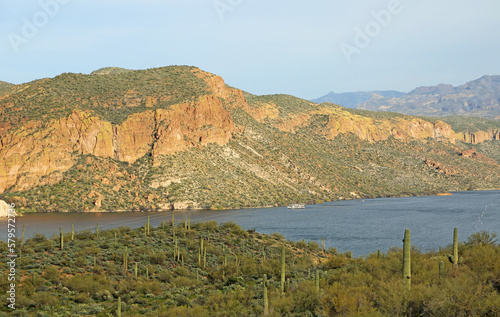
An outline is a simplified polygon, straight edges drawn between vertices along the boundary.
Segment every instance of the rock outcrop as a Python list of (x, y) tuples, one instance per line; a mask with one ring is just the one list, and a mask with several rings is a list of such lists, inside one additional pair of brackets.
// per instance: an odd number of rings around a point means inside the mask
[(456, 133), (457, 139), (466, 143), (476, 144), (491, 140), (500, 140), (500, 130), (487, 130), (489, 131), (484, 131), (468, 132), (470, 131)]
[[(13, 209), (9, 204), (2, 200), (0, 200), (0, 218), (4, 218), (8, 217), (9, 213), (10, 212), (8, 211)], [(15, 212), (13, 213), (11, 212), (10, 214), (15, 214)]]

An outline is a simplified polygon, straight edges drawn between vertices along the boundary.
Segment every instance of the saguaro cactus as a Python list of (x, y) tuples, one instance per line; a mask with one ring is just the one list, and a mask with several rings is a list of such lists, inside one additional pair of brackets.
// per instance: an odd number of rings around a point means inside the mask
[(203, 267), (206, 268), (207, 258), (207, 250), (205, 247), (204, 250), (203, 263)]
[(71, 239), (71, 241), (74, 241), (74, 224), (72, 224)]
[(264, 316), (268, 316), (269, 312), (269, 307), (267, 289), (267, 276), (268, 275), (264, 274), (263, 281), (263, 292), (264, 310)]
[(95, 229), (96, 231), (96, 238), (98, 241), (99, 237), (99, 224), (98, 222)]
[(317, 293), (319, 293), (320, 289), (319, 284), (319, 270), (316, 270), (315, 277), (315, 288)]
[(60, 229), (60, 249), (63, 250), (64, 244), (64, 236), (63, 231), (61, 226)]
[(126, 276), (128, 269), (128, 249), (126, 246), (125, 251), (123, 255), (123, 265), (124, 273)]
[(151, 234), (150, 233), (150, 217), (148, 214), (147, 223), (147, 235)]
[(283, 246), (281, 254), (281, 292), (282, 296), (284, 294), (285, 280), (285, 247)]
[(439, 266), (439, 276), (440, 278), (444, 278), (444, 262), (442, 261), (440, 261)]
[(118, 300), (117, 315), (119, 317), (121, 317), (121, 297), (119, 297)]
[(448, 256), (449, 261), (453, 264), (453, 267), (458, 267), (459, 260), (458, 251), (458, 234), (456, 226), (454, 229), (453, 240), (453, 254), (449, 255)]
[(411, 255), (410, 250), (411, 246), (410, 237), (410, 230), (407, 228), (405, 231), (403, 242), (403, 277), (405, 281), (405, 285), (408, 290), (410, 290), (411, 286)]

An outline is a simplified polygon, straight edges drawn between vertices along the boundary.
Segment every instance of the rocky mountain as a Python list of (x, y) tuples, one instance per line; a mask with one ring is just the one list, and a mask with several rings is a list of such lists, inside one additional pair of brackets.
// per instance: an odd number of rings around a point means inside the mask
[(500, 125), (490, 120), (464, 122), (460, 117), (448, 122), (386, 112), (375, 112), (351, 109), (328, 103), (319, 104), (287, 95), (256, 96), (226, 85), (221, 77), (187, 66), (173, 66), (137, 71), (106, 69), (88, 75), (68, 73), (15, 86), (0, 98), (0, 199), (15, 203), (19, 211), (108, 211), (207, 208), (238, 208), (281, 205), (293, 202), (312, 203), (325, 200), (429, 194), (450, 190), (500, 188)]
[(419, 87), (400, 97), (391, 97), (383, 96), (378, 94), (374, 95), (368, 100), (355, 107), (359, 109), (372, 110), (393, 111), (412, 115), (433, 116), (437, 117), (455, 115), (474, 116), (495, 119), (500, 119), (500, 76), (485, 76), (460, 86), (455, 87), (451, 85), (440, 84), (436, 86)]
[(363, 91), (353, 92), (337, 93), (331, 92), (323, 96), (318, 98), (310, 101), (318, 103), (328, 102), (333, 103), (340, 105), (344, 107), (352, 108), (356, 108), (357, 105), (369, 100), (373, 95), (382, 96), (388, 98), (396, 98), (400, 97), (406, 93), (391, 90), (389, 91), (371, 91), (367, 92)]

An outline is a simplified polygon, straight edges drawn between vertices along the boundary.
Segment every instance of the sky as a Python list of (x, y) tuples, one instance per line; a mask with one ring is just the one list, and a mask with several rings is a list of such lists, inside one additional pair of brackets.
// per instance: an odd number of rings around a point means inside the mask
[(283, 93), (307, 99), (317, 98), (331, 92), (390, 90), (409, 91), (417, 87), (444, 83), (458, 85), (485, 75), (500, 75), (500, 1), (496, 0), (369, 0), (348, 1), (326, 0), (42, 0), (5, 0), (0, 3), (0, 80), (18, 84), (67, 72), (88, 74), (97, 69), (110, 66), (132, 69), (142, 69), (172, 65), (192, 65), (223, 77), (227, 84), (257, 95)]

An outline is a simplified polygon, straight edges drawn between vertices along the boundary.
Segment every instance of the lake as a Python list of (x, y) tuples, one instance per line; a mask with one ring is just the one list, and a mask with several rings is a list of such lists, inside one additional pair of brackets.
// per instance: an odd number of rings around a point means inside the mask
[[(176, 223), (182, 222), (189, 214), (192, 222), (202, 222), (214, 220), (220, 223), (233, 221), (246, 229), (254, 229), (258, 232), (270, 234), (276, 232), (293, 241), (315, 241), (319, 243), (325, 237), (327, 247), (335, 247), (340, 252), (351, 250), (354, 256), (366, 255), (380, 249), (383, 253), (392, 247), (402, 247), (402, 240), (405, 228), (411, 229), (411, 243), (423, 251), (435, 250), (452, 243), (454, 226), (458, 228), (459, 241), (465, 241), (473, 232), (486, 231), (500, 233), (500, 191), (469, 191), (467, 192), (453, 192), (453, 196), (430, 196), (337, 201), (314, 205), (307, 205), (305, 209), (290, 210), (285, 207), (216, 211), (211, 210), (175, 212)], [(36, 232), (51, 237), (59, 234), (59, 226), (68, 233), (73, 223), (76, 231), (93, 230), (98, 222), (100, 230), (124, 226), (135, 228), (143, 226), (149, 214), (152, 226), (159, 226), (162, 221), (171, 221), (173, 211), (144, 213), (140, 212), (118, 213), (48, 213), (28, 214), (17, 218), (17, 231), (20, 238), (23, 224), (25, 227), (25, 238), (32, 237)], [(7, 219), (1, 219), (0, 224), (4, 229), (0, 231), (0, 239), (5, 241), (7, 237)]]

